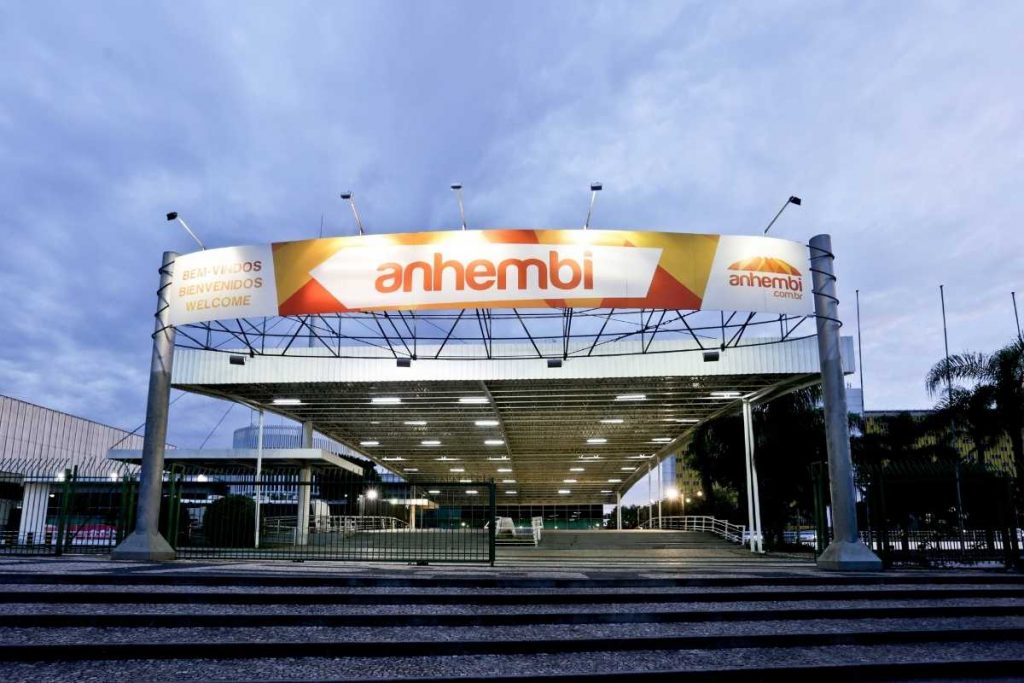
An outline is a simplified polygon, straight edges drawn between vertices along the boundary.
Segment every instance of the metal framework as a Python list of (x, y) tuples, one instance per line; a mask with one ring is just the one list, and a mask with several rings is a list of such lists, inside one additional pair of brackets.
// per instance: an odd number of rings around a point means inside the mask
[(178, 326), (176, 341), (178, 347), (235, 353), (244, 352), (250, 355), (362, 357), (361, 347), (376, 356), (382, 351), (397, 359), (472, 360), (525, 359), (561, 359), (665, 353), (654, 341), (693, 341), (695, 350), (704, 352), (793, 341), (815, 335), (813, 325), (803, 324), (812, 317), (738, 312), (603, 308), (522, 309), (514, 308), (446, 311), (353, 312), (338, 314), (226, 320)]

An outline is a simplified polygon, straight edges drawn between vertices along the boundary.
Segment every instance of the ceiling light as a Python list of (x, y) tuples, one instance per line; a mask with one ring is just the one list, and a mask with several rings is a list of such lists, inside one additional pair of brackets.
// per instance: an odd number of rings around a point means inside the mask
[(465, 469), (460, 467), (456, 467), (454, 468), (450, 468), (450, 472), (455, 473), (461, 473), (465, 471)]
[(709, 393), (712, 398), (734, 398), (739, 397), (743, 394), (738, 391), (714, 391)]
[(359, 442), (361, 446), (376, 446), (380, 445), (380, 442), (376, 440), (368, 440), (364, 441)]
[(568, 471), (575, 472), (581, 472), (585, 471), (585, 468), (581, 467), (571, 467)]
[(594, 438), (589, 438), (585, 441), (589, 444), (603, 444), (607, 442), (607, 438), (596, 437)]
[(496, 420), (478, 420), (473, 423), (477, 426), (483, 427), (498, 426), (499, 422)]
[(435, 495), (439, 494), (442, 492), (440, 490), (434, 489), (430, 489), (432, 490), (428, 490), (428, 494)]
[(622, 481), (621, 479), (617, 478), (609, 478), (611, 479), (607, 479), (608, 483), (621, 483)]
[(668, 443), (674, 440), (670, 437), (657, 437), (650, 440), (653, 442), (656, 443)]
[(571, 493), (571, 491), (567, 489), (559, 489), (557, 494), (566, 495)]
[(563, 479), (563, 483), (577, 483), (577, 480), (575, 479)]
[(402, 401), (400, 397), (373, 397), (370, 401), (374, 404), (400, 404)]
[(276, 398), (272, 400), (272, 404), (277, 405), (302, 405), (302, 400), (295, 398)]
[(502, 480), (503, 485), (504, 484), (512, 484), (517, 483), (517, 480), (513, 479), (506, 479)]
[(405, 459), (406, 458), (399, 456), (395, 456), (397, 457), (385, 457), (381, 459), (384, 461), (404, 461)]
[(484, 441), (484, 445), (493, 446), (500, 446), (505, 444), (504, 440), (500, 439), (488, 439)]
[(610, 494), (614, 492), (611, 490), (601, 490), (600, 492), (603, 494)]
[(616, 396), (616, 401), (641, 401), (646, 400), (646, 395), (641, 393), (634, 394), (624, 394)]
[(410, 426), (423, 426), (427, 425), (427, 421), (423, 420), (414, 420), (410, 421), (405, 421), (404, 424)]
[(404, 468), (404, 471), (407, 472), (417, 472), (420, 470), (417, 468)]
[(459, 483), (470, 483), (474, 480), (466, 478), (461, 478), (463, 479), (458, 479)]
[(498, 467), (497, 472), (502, 473), (508, 473), (513, 471), (512, 468), (499, 468)]
[(463, 397), (459, 398), (459, 403), (466, 404), (481, 404), (489, 402), (486, 397), (477, 396), (475, 397)]
[(423, 440), (420, 445), (427, 446), (440, 446), (442, 441), (437, 440)]
[(602, 456), (589, 454), (587, 455), (583, 455), (579, 456), (579, 460), (587, 461), (596, 460), (600, 460)]
[(620, 470), (625, 471), (635, 471), (636, 468), (634, 467), (620, 467)]
[(435, 459), (435, 460), (440, 461), (458, 461), (461, 459), (457, 458), (451, 458), (446, 456), (442, 456), (440, 457)]
[(506, 490), (505, 493), (507, 495), (517, 495), (517, 491), (513, 490)]
[(478, 494), (478, 490), (474, 490), (470, 489), (472, 490), (466, 490), (465, 493), (467, 495), (476, 495)]
[(625, 421), (620, 418), (609, 418), (600, 420), (601, 424), (621, 424)]

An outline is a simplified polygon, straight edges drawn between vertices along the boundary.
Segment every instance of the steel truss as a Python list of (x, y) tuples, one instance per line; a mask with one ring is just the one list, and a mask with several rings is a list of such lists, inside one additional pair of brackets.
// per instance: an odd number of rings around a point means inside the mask
[(678, 352), (681, 341), (692, 351), (721, 351), (734, 348), (780, 343), (814, 336), (814, 325), (803, 325), (812, 315), (796, 316), (743, 312), (693, 311), (668, 309), (572, 308), (512, 309), (468, 309), (449, 311), (404, 311), (356, 312), (217, 321), (177, 326), (176, 347), (256, 355), (358, 357), (390, 355), (397, 359), (472, 360), (518, 359), (562, 359)]

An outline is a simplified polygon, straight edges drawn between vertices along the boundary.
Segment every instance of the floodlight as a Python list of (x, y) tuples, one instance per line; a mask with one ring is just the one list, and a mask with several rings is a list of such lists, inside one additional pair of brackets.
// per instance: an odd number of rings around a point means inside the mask
[(397, 358), (396, 363), (397, 367), (406, 368), (411, 367), (412, 358)]
[(767, 234), (770, 229), (786, 208), (791, 204), (799, 206), (802, 205), (802, 201), (800, 197), (794, 196), (790, 196), (782, 206), (774, 217), (766, 227), (763, 234)]
[(547, 368), (562, 368), (562, 359), (547, 359)]
[(455, 194), (459, 208), (461, 224), (461, 229), (466, 231), (467, 226), (462, 195), (462, 183), (454, 183), (449, 187)]
[(201, 250), (206, 250), (205, 246), (192, 230), (189, 227), (183, 219), (179, 217), (178, 212), (174, 211), (166, 213), (166, 219), (170, 222), (176, 220), (199, 246)]
[(589, 228), (593, 208), (596, 200), (597, 192), (601, 191), (604, 188), (600, 182), (593, 182), (590, 186), (591, 194), (590, 201), (586, 218), (583, 227), (584, 231)]
[(232, 365), (239, 365), (244, 366), (246, 361), (245, 356), (241, 355), (235, 355), (233, 354), (229, 356), (229, 363)]
[(339, 194), (341, 198), (349, 203), (358, 229), (358, 232), (360, 236), (364, 235), (364, 230), (362, 222), (355, 203), (354, 194), (350, 191)]

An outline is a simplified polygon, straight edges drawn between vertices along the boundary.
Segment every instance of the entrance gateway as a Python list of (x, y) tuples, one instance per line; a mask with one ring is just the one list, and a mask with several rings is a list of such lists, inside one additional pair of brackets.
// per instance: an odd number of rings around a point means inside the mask
[[(505, 506), (614, 504), (638, 480), (684, 444), (698, 424), (732, 411), (744, 414), (747, 455), (749, 544), (759, 550), (760, 528), (751, 406), (821, 381), (823, 389), (830, 472), (833, 540), (817, 563), (824, 569), (879, 569), (880, 561), (858, 540), (843, 373), (853, 372), (851, 340), (840, 338), (830, 237), (820, 234), (807, 245), (773, 238), (614, 230), (533, 230), (505, 229), (354, 236), (163, 254), (135, 532), (115, 549), (114, 558), (171, 559), (176, 553), (158, 531), (169, 390), (175, 388), (232, 400), (300, 421), (311, 448), (314, 429), (403, 477), (409, 492), (399, 498), (412, 510), (407, 526), (442, 503), (429, 499), (445, 482), (457, 488), (460, 505), (473, 505), (468, 496), (486, 493)], [(303, 467), (306, 484), (295, 524), (301, 538), (309, 529), (311, 474)]]

